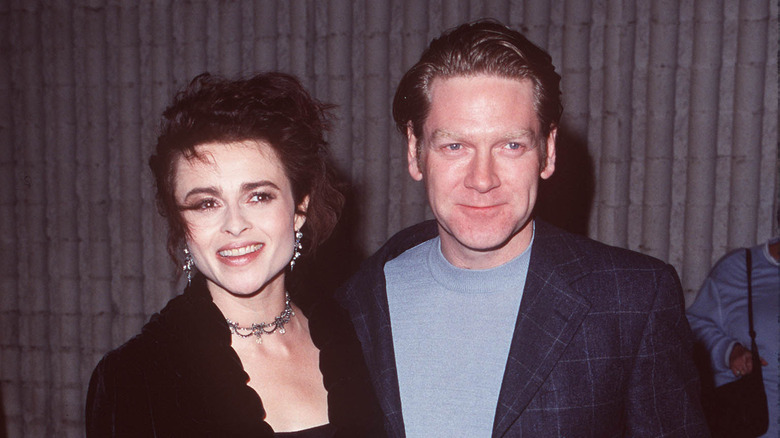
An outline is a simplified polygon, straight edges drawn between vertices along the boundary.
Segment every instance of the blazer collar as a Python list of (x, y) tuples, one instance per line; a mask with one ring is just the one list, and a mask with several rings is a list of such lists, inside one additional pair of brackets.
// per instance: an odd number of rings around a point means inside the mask
[(591, 304), (570, 285), (587, 274), (587, 258), (577, 252), (570, 244), (571, 235), (538, 220), (527, 278), (500, 392), (494, 423), (493, 437), (501, 437), (515, 423), (546, 379), (584, 320)]
[(371, 381), (385, 418), (385, 428), (389, 437), (405, 437), (405, 432), (401, 410), (401, 403), (395, 359), (384, 272), (384, 265), (408, 249), (436, 236), (438, 231), (435, 221), (426, 221), (399, 232), (372, 256), (364, 262), (357, 274), (336, 294), (336, 298), (344, 308), (348, 310), (363, 350)]
[[(590, 307), (589, 302), (571, 287), (572, 283), (587, 274), (587, 257), (577, 253), (570, 243), (572, 235), (538, 220), (527, 278), (500, 392), (494, 422), (493, 436), (501, 436), (514, 424), (549, 374), (584, 319)], [(383, 268), (385, 263), (410, 248), (437, 235), (436, 221), (427, 221), (404, 230), (389, 240), (379, 251), (366, 261), (362, 269), (342, 290), (338, 297), (343, 306), (349, 309), (356, 331), (364, 347), (364, 354), (375, 390), (386, 419), (386, 429), (390, 436), (405, 437), (403, 421)]]

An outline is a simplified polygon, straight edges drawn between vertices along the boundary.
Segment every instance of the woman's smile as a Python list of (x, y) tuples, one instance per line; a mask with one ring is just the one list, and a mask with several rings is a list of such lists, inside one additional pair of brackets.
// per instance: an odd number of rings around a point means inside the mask
[(235, 248), (225, 249), (218, 251), (218, 254), (223, 257), (237, 257), (256, 252), (263, 247), (263, 244), (254, 244)]
[(293, 255), (295, 231), (301, 228), (305, 220), (303, 214), (297, 214), (290, 182), (277, 155), (269, 144), (261, 142), (248, 141), (232, 143), (205, 143), (196, 147), (197, 156), (193, 158), (179, 158), (176, 169), (176, 193), (183, 208), (183, 216), (188, 226), (187, 245), (197, 268), (206, 278), (211, 294), (226, 292), (235, 295), (252, 295), (270, 286), (282, 296), (284, 291), (284, 275), (278, 275), (287, 268)]

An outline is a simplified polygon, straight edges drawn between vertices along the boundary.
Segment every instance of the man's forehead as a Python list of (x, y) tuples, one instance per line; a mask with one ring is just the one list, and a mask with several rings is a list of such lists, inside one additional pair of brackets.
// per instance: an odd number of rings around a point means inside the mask
[[(495, 97), (491, 92), (483, 88), (483, 84), (503, 84), (505, 88), (502, 94), (507, 92), (514, 96), (516, 90), (526, 97), (516, 101), (517, 109), (526, 109), (536, 114), (535, 92), (532, 81), (526, 78), (515, 78), (492, 74), (477, 74), (473, 75), (436, 76), (429, 84), (427, 91), (428, 109), (423, 123), (427, 122), (433, 112), (452, 114), (460, 104), (455, 103), (455, 108), (451, 107), (454, 101), (471, 101), (484, 99), (488, 102), (494, 101)], [(521, 102), (526, 102), (530, 106), (525, 107)]]
[(427, 87), (430, 100), (431, 96), (431, 91), (438, 85), (444, 82), (451, 82), (466, 79), (484, 78), (493, 79), (498, 79), (516, 82), (520, 84), (528, 84), (533, 87), (534, 82), (530, 78), (511, 76), (487, 72), (473, 72), (475, 73), (453, 74), (448, 75), (440, 74), (435, 75), (428, 83)]

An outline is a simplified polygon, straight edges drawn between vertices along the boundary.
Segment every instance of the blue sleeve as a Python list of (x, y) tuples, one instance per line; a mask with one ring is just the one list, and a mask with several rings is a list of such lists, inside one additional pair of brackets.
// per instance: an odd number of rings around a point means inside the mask
[[(723, 268), (725, 264), (721, 263), (710, 274), (702, 286), (696, 299), (686, 313), (696, 340), (702, 343), (709, 353), (712, 366), (715, 373), (723, 372), (728, 370), (728, 356), (737, 340), (726, 333), (723, 303), (722, 299), (725, 292), (723, 285), (717, 274), (719, 268)], [(728, 259), (723, 261), (728, 264)]]

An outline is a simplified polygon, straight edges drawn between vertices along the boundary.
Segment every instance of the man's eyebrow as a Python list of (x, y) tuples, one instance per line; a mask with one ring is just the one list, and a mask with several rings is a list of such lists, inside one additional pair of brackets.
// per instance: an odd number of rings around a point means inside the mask
[[(467, 138), (468, 135), (451, 131), (444, 129), (436, 129), (431, 134), (430, 139), (437, 139), (442, 138), (447, 139), (452, 139)], [(535, 138), (537, 133), (529, 129), (520, 129), (518, 130), (508, 132), (500, 136), (501, 139), (506, 140), (529, 137)]]
[(536, 138), (536, 132), (532, 130), (528, 129), (520, 129), (520, 130), (508, 132), (503, 137), (504, 140), (508, 140), (528, 137), (532, 138)]
[(454, 138), (459, 137), (459, 134), (443, 129), (435, 129), (431, 134), (431, 138)]

